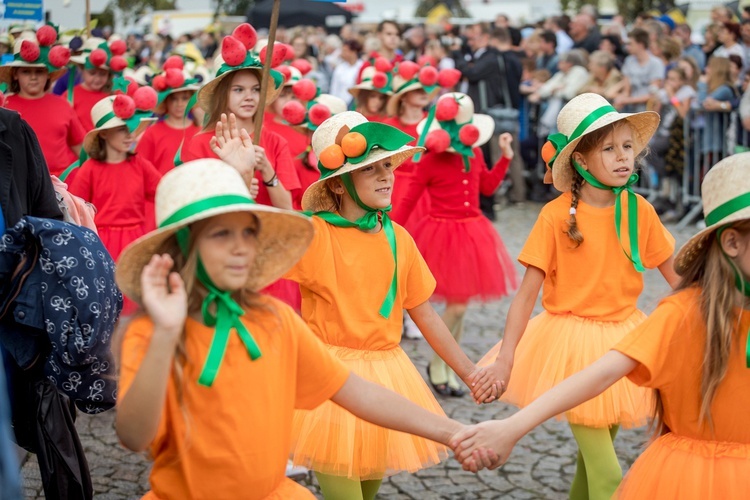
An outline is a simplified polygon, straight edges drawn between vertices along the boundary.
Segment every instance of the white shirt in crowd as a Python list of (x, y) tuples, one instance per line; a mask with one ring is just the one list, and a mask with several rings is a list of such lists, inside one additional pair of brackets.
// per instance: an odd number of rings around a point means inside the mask
[(555, 33), (557, 40), (556, 53), (561, 54), (567, 52), (573, 48), (574, 43), (571, 37), (563, 30), (560, 30)]
[(348, 104), (352, 101), (353, 97), (347, 90), (355, 85), (361, 67), (364, 61), (359, 58), (353, 65), (343, 60), (337, 65), (333, 71), (329, 89), (329, 93), (342, 99)]

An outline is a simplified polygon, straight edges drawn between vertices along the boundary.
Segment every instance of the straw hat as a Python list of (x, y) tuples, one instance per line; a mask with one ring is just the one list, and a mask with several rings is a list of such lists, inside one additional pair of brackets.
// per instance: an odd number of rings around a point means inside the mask
[(386, 107), (386, 111), (389, 116), (395, 116), (398, 114), (400, 102), (404, 95), (411, 91), (420, 90), (425, 90), (429, 96), (430, 100), (434, 98), (440, 90), (440, 87), (436, 85), (426, 86), (421, 83), (418, 77), (415, 77), (410, 80), (406, 80), (398, 73), (393, 79), (392, 85), (394, 93), (389, 99)]
[(204, 80), (202, 75), (196, 75), (188, 71), (183, 59), (179, 56), (174, 56), (170, 57), (164, 65), (164, 72), (153, 76), (150, 80), (150, 86), (156, 90), (158, 94), (158, 98), (155, 113), (159, 115), (166, 115), (166, 100), (169, 95), (180, 92), (197, 92)]
[(95, 50), (100, 47), (100, 45), (107, 43), (107, 40), (97, 37), (89, 37), (84, 39), (83, 43), (79, 50), (81, 53), (77, 55), (71, 57), (71, 62), (76, 64), (85, 65), (87, 59), (91, 52)]
[(356, 100), (361, 90), (375, 91), (390, 96), (393, 94), (393, 88), (391, 85), (392, 82), (386, 73), (382, 73), (386, 79), (386, 86), (378, 88), (374, 84), (374, 78), (379, 73), (374, 66), (367, 66), (362, 72), (360, 82), (347, 90)]
[(125, 68), (122, 75), (126, 78), (131, 78), (136, 81), (139, 85), (143, 86), (148, 85), (155, 73), (155, 71), (150, 67), (146, 65), (141, 66), (134, 70), (130, 68)]
[(675, 261), (675, 269), (678, 274), (683, 274), (687, 269), (711, 234), (721, 227), (737, 222), (750, 219), (750, 177), (748, 169), (750, 162), (750, 153), (740, 153), (725, 158), (712, 167), (705, 176), (702, 185), (702, 199), (704, 215), (707, 227), (699, 232), (687, 241), (678, 252)]
[[(495, 123), (492, 117), (484, 114), (478, 114), (474, 112), (474, 103), (468, 95), (457, 92), (453, 92), (442, 95), (433, 106), (437, 109), (444, 101), (452, 100), (458, 104), (458, 110), (452, 122), (459, 126), (470, 124), (476, 126), (479, 131), (478, 139), (469, 147), (473, 149), (488, 142), (491, 138), (494, 132)], [(448, 129), (440, 125), (447, 123), (428, 117), (419, 122), (417, 126), (417, 131), (421, 138), (429, 120), (429, 128), (426, 133), (441, 129)], [(455, 154), (456, 150), (452, 145), (445, 150)], [(450, 142), (454, 143), (457, 138)]]
[[(0, 67), (0, 82), (11, 84), (13, 68), (25, 67), (40, 68), (44, 68), (48, 70), (49, 74), (48, 79), (52, 82), (64, 75), (67, 70), (67, 66), (69, 59), (69, 51), (67, 56), (57, 54), (52, 50), (56, 47), (40, 47), (36, 39), (16, 39), (14, 46), (14, 60)], [(37, 59), (32, 62), (25, 61), (21, 55), (23, 44), (34, 44), (39, 51), (39, 55)], [(60, 57), (60, 61), (55, 61), (60, 65), (53, 65), (50, 60), (50, 52), (53, 51), (52, 54)], [(68, 50), (66, 49), (56, 49), (59, 50)]]
[[(133, 100), (128, 95), (119, 95), (117, 96), (108, 96), (96, 103), (91, 110), (91, 118), (96, 127), (87, 133), (83, 142), (83, 148), (87, 154), (91, 154), (92, 149), (97, 147), (97, 139), (101, 131), (115, 128), (123, 126), (128, 126), (130, 132), (136, 136), (140, 135), (148, 126), (156, 120), (150, 113), (137, 112), (129, 118), (125, 118), (118, 116), (114, 109), (114, 104), (115, 100)], [(132, 103), (133, 109), (135, 109), (135, 102)]]
[(395, 169), (406, 160), (424, 149), (407, 145), (413, 138), (395, 128), (385, 124), (369, 122), (362, 114), (352, 111), (345, 111), (328, 119), (319, 126), (312, 136), (312, 145), (315, 156), (320, 159), (323, 152), (329, 147), (341, 143), (342, 138), (356, 127), (367, 123), (382, 128), (377, 137), (369, 137), (363, 134), (368, 142), (376, 142), (391, 133), (399, 135), (399, 139), (403, 141), (403, 145), (393, 150), (373, 146), (362, 161), (355, 163), (344, 157), (344, 163), (333, 169), (327, 169), (328, 173), (321, 167), (322, 174), (320, 179), (308, 187), (303, 195), (302, 202), (303, 210), (315, 212), (329, 210), (335, 205), (335, 201), (325, 186), (325, 181), (330, 178), (360, 169), (378, 162), (387, 158), (391, 159), (392, 168)]
[(647, 146), (651, 138), (658, 128), (660, 117), (656, 112), (648, 111), (636, 113), (620, 113), (602, 96), (592, 93), (584, 93), (570, 100), (562, 109), (557, 119), (557, 124), (560, 135), (554, 134), (549, 138), (554, 143), (554, 136), (563, 139), (552, 166), (552, 176), (554, 187), (563, 192), (570, 190), (573, 178), (573, 169), (570, 158), (582, 137), (606, 126), (625, 119), (632, 125), (634, 145), (634, 152), (636, 156)]
[[(248, 290), (258, 291), (282, 277), (304, 254), (313, 237), (313, 227), (309, 218), (294, 212), (254, 203), (241, 176), (234, 168), (216, 159), (202, 159), (186, 163), (164, 175), (157, 188), (155, 200), (155, 209), (157, 229), (141, 237), (125, 248), (117, 263), (116, 280), (123, 293), (137, 302), (141, 301), (141, 271), (160, 247), (180, 229), (198, 221), (222, 214), (237, 212), (248, 212), (256, 216), (261, 224), (256, 243), (256, 255), (247, 285)], [(211, 207), (192, 213), (190, 209), (197, 204), (208, 205), (213, 200)]]
[(179, 44), (173, 49), (172, 54), (174, 55), (178, 55), (184, 58), (187, 58), (193, 62), (200, 66), (206, 66), (206, 61), (200, 51), (193, 42), (185, 42), (180, 44)]

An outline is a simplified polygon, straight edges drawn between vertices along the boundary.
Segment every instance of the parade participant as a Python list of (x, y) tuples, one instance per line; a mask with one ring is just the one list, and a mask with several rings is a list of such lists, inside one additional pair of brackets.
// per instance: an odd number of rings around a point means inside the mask
[[(315, 235), (307, 252), (285, 277), (299, 282), (302, 293), (302, 317), (324, 343), (327, 350), (359, 376), (396, 392), (433, 413), (443, 415), (440, 406), (400, 346), (403, 308), (408, 310), (436, 351), (441, 354), (471, 388), (476, 401), (491, 400), (494, 391), (484, 375), (462, 352), (428, 301), (435, 287), (435, 281), (408, 233), (388, 218), (394, 169), (420, 149), (406, 145), (413, 139), (390, 126), (369, 122), (359, 113), (348, 111), (331, 117), (314, 132), (312, 140), (314, 151), (319, 160), (320, 180), (308, 188), (302, 200), (303, 209), (312, 212)], [(293, 463), (315, 470), (326, 499), (373, 499), (384, 477), (402, 471), (412, 472), (436, 464), (446, 457), (446, 449), (439, 444), (371, 425), (337, 405), (327, 402), (316, 409), (295, 414), (293, 426)]]
[[(600, 95), (588, 93), (575, 97), (562, 109), (557, 121), (560, 133), (550, 136), (542, 151), (542, 156), (551, 168), (546, 177), (562, 194), (543, 208), (519, 257), (526, 270), (523, 280), (508, 312), (503, 340), (480, 361), (481, 366), (491, 365), (491, 369), (506, 391), (501, 399), (521, 407), (526, 406), (549, 388), (594, 362), (646, 318), (637, 308), (637, 300), (643, 288), (643, 270), (658, 268), (669, 284), (675, 286), (678, 281), (673, 269), (674, 239), (662, 225), (652, 205), (631, 190), (637, 179), (635, 172), (636, 160), (658, 127), (659, 117), (655, 112), (620, 114)], [(613, 444), (618, 428), (644, 425), (651, 410), (652, 392), (623, 379), (596, 398), (570, 410), (565, 415), (579, 447), (576, 474), (571, 487), (571, 498), (610, 498), (620, 481), (622, 473)], [(542, 284), (544, 312), (529, 320)]]
[(362, 72), (361, 79), (357, 84), (349, 89), (349, 93), (354, 97), (355, 106), (355, 110), (365, 116), (369, 121), (378, 122), (382, 122), (387, 121), (386, 106), (388, 99), (392, 94), (392, 72), (379, 71), (373, 66), (367, 68)]
[(52, 26), (45, 26), (39, 29), (40, 41), (33, 39), (22, 39), (15, 42), (13, 61), (0, 67), (0, 82), (8, 84), (11, 94), (6, 98), (5, 107), (17, 111), (36, 133), (50, 174), (59, 175), (78, 158), (85, 132), (72, 108), (62, 97), (47, 93), (51, 84), (62, 75), (69, 60), (69, 50), (62, 46), (50, 46), (55, 42), (57, 34)]
[[(215, 158), (216, 154), (211, 147), (211, 141), (215, 136), (215, 130), (223, 115), (234, 114), (240, 130), (244, 129), (252, 137), (260, 96), (261, 80), (263, 67), (261, 61), (265, 56), (265, 49), (256, 54), (250, 50), (256, 46), (257, 36), (254, 29), (246, 22), (236, 28), (232, 35), (225, 37), (222, 43), (221, 56), (217, 56), (215, 64), (218, 69), (215, 78), (203, 86), (198, 92), (198, 104), (207, 114), (203, 132), (195, 135), (182, 149), (181, 161), (203, 158)], [(299, 183), (287, 142), (282, 136), (263, 128), (259, 141), (253, 137), (256, 153), (255, 177), (261, 182), (259, 194), (256, 199), (259, 203), (287, 209), (292, 209), (291, 190), (299, 188)], [(283, 76), (275, 70), (270, 70), (267, 95), (263, 97), (267, 106), (273, 102), (282, 90)], [(284, 45), (279, 44), (274, 49), (274, 56), (285, 51)], [(284, 54), (273, 60), (276, 64), (281, 64)]]
[(187, 163), (165, 175), (156, 194), (158, 228), (125, 249), (117, 267), (117, 281), (124, 293), (143, 306), (144, 314), (129, 323), (122, 339), (116, 429), (121, 442), (132, 451), (149, 451), (154, 461), (147, 498), (186, 498), (313, 499), (313, 493), (283, 476), (290, 444), (294, 409), (334, 404), (374, 424), (444, 443), (465, 426), (412, 403), (378, 385), (362, 379), (329, 353), (300, 317), (283, 303), (257, 292), (280, 276), (301, 257), (313, 237), (313, 224), (303, 215), (254, 203), (239, 173), (219, 160), (205, 159)]
[(747, 466), (750, 455), (750, 430), (745, 422), (750, 406), (750, 345), (747, 340), (750, 329), (750, 185), (747, 169), (750, 154), (742, 153), (723, 159), (708, 172), (702, 184), (702, 198), (707, 227), (688, 241), (677, 254), (674, 268), (682, 276), (676, 292), (662, 301), (650, 317), (593, 364), (545, 393), (507, 420), (483, 422), (479, 431), (462, 433), (453, 444), (463, 441), (456, 457), (467, 459), (475, 445), (492, 448), (500, 457), (490, 465), (496, 466), (505, 461), (518, 439), (543, 421), (599, 395), (625, 376), (635, 384), (656, 390), (659, 401), (655, 415), (655, 439), (634, 463), (616, 495), (620, 499), (669, 498), (692, 499), (723, 498), (743, 498), (750, 485)]
[[(91, 110), (93, 106), (111, 93), (113, 89), (113, 79), (122, 75), (123, 70), (127, 67), (128, 63), (124, 56), (127, 48), (124, 40), (117, 40), (110, 43), (101, 38), (94, 37), (86, 39), (83, 43), (81, 55), (71, 57), (71, 62), (75, 63), (82, 76), (80, 84), (68, 89), (64, 96), (72, 104), (81, 124), (87, 133), (95, 127), (91, 120)], [(69, 86), (75, 81), (69, 77)]]
[[(437, 283), (433, 298), (447, 303), (442, 318), (456, 341), (460, 344), (467, 304), (476, 300), (484, 302), (502, 298), (517, 289), (518, 279), (514, 264), (496, 230), (479, 209), (479, 194), (493, 193), (502, 181), (514, 154), (511, 145), (512, 137), (508, 134), (501, 134), (498, 141), (502, 156), (492, 170), (488, 170), (480, 147), (492, 138), (495, 123), (491, 117), (474, 113), (474, 104), (466, 94), (451, 93), (441, 96), (426, 119), (416, 126), (420, 136), (419, 145), (425, 145), (427, 153), (414, 164), (414, 175), (406, 195), (394, 209), (394, 220), (404, 219), (402, 212), (408, 214), (427, 192), (431, 201), (429, 214), (413, 224), (413, 237)], [(464, 394), (455, 373), (448, 367), (440, 356), (435, 355), (428, 366), (428, 377), (433, 388), (439, 395), (460, 397)]]
[(161, 176), (152, 163), (137, 154), (131, 152), (135, 139), (153, 120), (151, 111), (156, 101), (155, 92), (146, 86), (136, 92), (133, 98), (126, 95), (109, 96), (95, 105), (91, 112), (95, 128), (86, 135), (82, 146), (89, 158), (78, 168), (73, 171), (68, 179), (70, 192), (95, 205), (97, 209), (95, 221), (100, 238), (112, 257), (116, 261), (124, 247), (145, 233), (146, 201), (153, 200), (157, 185)]

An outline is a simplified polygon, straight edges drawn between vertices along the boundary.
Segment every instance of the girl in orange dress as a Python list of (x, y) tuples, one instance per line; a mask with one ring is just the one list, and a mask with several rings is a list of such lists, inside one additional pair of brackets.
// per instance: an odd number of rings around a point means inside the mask
[[(559, 134), (552, 135), (542, 154), (552, 167), (547, 178), (563, 194), (543, 208), (519, 257), (526, 270), (519, 290), (508, 312), (503, 340), (480, 361), (480, 365), (490, 365), (496, 379), (506, 390), (501, 399), (521, 407), (526, 406), (549, 388), (594, 362), (646, 318), (637, 308), (637, 299), (643, 289), (643, 269), (657, 268), (672, 286), (678, 281), (673, 269), (674, 239), (660, 222), (653, 207), (629, 187), (636, 181), (635, 161), (658, 126), (659, 116), (655, 113), (620, 114), (599, 94), (583, 94), (569, 101), (558, 117)], [(577, 467), (570, 494), (571, 498), (610, 498), (620, 481), (622, 473), (613, 445), (618, 428), (644, 425), (651, 411), (652, 392), (623, 379), (597, 397), (564, 413), (579, 447)], [(542, 284), (544, 312), (529, 320)]]
[[(322, 177), (306, 191), (302, 201), (303, 208), (312, 212), (315, 235), (308, 251), (286, 276), (300, 283), (302, 294), (302, 317), (325, 345), (327, 350), (359, 376), (395, 391), (430, 412), (442, 415), (442, 410), (416, 369), (400, 346), (403, 308), (408, 310), (433, 347), (471, 388), (476, 401), (492, 400), (493, 389), (483, 373), (463, 353), (428, 301), (435, 287), (435, 281), (408, 233), (388, 218), (395, 168), (419, 149), (408, 145), (411, 137), (387, 125), (367, 121), (360, 113), (348, 111), (327, 119), (312, 136), (313, 148), (318, 159)], [(438, 444), (371, 425), (332, 403), (325, 403), (315, 410), (297, 412), (293, 424), (293, 462), (315, 471), (326, 499), (374, 499), (384, 477), (403, 471), (412, 472), (438, 463), (446, 457), (446, 449)]]
[(475, 432), (462, 433), (453, 444), (463, 442), (457, 451), (457, 458), (466, 460), (465, 467), (470, 470), (476, 464), (471, 456), (474, 445), (490, 448), (473, 455), (480, 462), (494, 468), (506, 460), (515, 442), (532, 428), (549, 418), (597, 396), (624, 377), (641, 386), (656, 390), (658, 401), (655, 414), (656, 432), (654, 439), (633, 465), (615, 496), (622, 500), (653, 498), (690, 500), (746, 498), (750, 487), (750, 428), (747, 423), (750, 406), (750, 229), (750, 177), (746, 174), (750, 152), (727, 157), (707, 172), (701, 188), (707, 227), (688, 241), (677, 254), (675, 268), (681, 279), (675, 293), (664, 300), (648, 318), (596, 362), (553, 388), (507, 420), (483, 422)]
[(321, 404), (338, 405), (370, 422), (444, 443), (465, 426), (443, 416), (428, 411), (387, 390), (356, 375), (326, 349), (294, 311), (280, 301), (257, 293), (291, 267), (303, 254), (314, 234), (310, 220), (300, 214), (254, 203), (241, 175), (233, 167), (212, 158), (187, 163), (165, 175), (157, 193), (158, 228), (126, 248), (118, 264), (116, 281), (125, 294), (143, 307), (145, 313), (128, 323), (121, 345), (117, 421), (117, 436), (129, 450), (148, 451), (154, 462), (146, 499), (234, 498), (275, 500), (314, 499), (312, 492), (285, 477), (295, 408), (312, 409)]

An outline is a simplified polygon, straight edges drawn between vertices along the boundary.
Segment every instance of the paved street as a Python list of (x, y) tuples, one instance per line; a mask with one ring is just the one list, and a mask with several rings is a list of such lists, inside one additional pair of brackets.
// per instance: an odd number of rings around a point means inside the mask
[[(379, 499), (445, 499), (506, 498), (519, 499), (542, 498), (565, 499), (575, 468), (575, 443), (565, 423), (549, 421), (532, 432), (520, 442), (507, 464), (499, 470), (475, 475), (462, 471), (458, 463), (451, 459), (440, 465), (413, 475), (401, 474), (386, 480), (381, 488)], [(138, 498), (147, 490), (149, 463), (145, 456), (128, 452), (118, 445), (113, 428), (114, 411), (95, 417), (79, 416), (78, 427), (89, 460), (97, 499), (123, 499)], [(471, 307), (467, 315), (466, 333), (462, 345), (471, 359), (478, 360), (498, 339), (510, 301), (506, 299), (500, 302)], [(512, 255), (517, 256), (542, 205), (527, 203), (503, 208), (496, 224)], [(467, 423), (508, 416), (514, 412), (514, 408), (501, 403), (478, 407), (466, 397), (444, 399), (440, 401), (447, 414), (454, 418)], [(646, 439), (645, 430), (622, 430), (615, 442), (623, 468), (627, 469), (639, 453)], [(641, 296), (640, 307), (648, 313), (652, 311), (659, 299), (667, 290), (666, 284), (657, 271), (646, 273), (646, 292)], [(43, 498), (41, 481), (35, 459), (31, 456), (23, 467), (26, 498)], [(404, 341), (403, 347), (422, 373), (433, 352), (424, 341)], [(679, 247), (694, 230), (692, 226), (687, 232), (674, 233)], [(313, 478), (308, 478), (306, 484), (318, 494), (317, 488)]]

